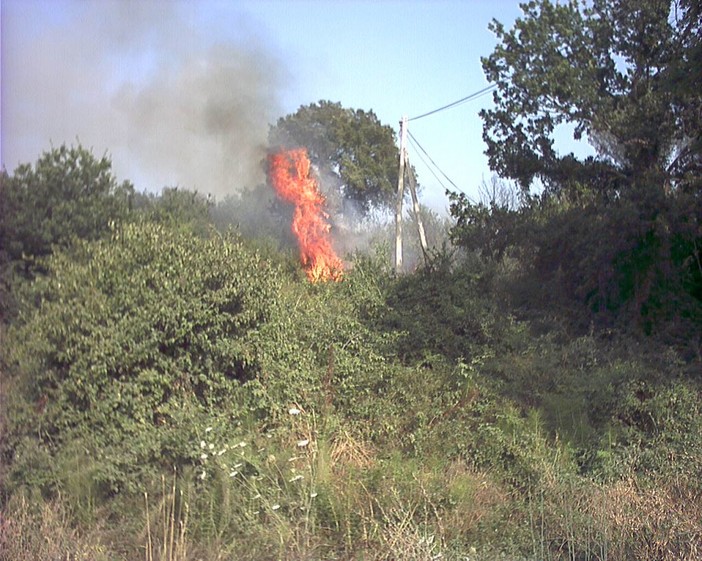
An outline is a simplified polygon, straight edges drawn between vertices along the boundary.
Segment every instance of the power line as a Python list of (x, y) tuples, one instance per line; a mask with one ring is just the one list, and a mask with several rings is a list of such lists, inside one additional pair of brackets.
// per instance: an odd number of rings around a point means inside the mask
[(459, 105), (478, 98), (497, 88), (497, 84), (492, 84), (463, 98), (449, 104), (409, 119), (407, 121), (414, 121), (434, 114), (447, 109), (455, 107)]
[[(430, 172), (442, 187), (445, 191), (447, 189), (446, 187), (439, 176), (437, 175), (421, 153), (417, 153), (417, 154), (421, 160)], [(414, 145), (412, 146), (416, 146), (416, 144), (414, 140), (410, 139), (410, 142)]]
[[(409, 130), (406, 130), (411, 143), (424, 153), (431, 163), (444, 177), (453, 187), (462, 193), (472, 201), (472, 198), (470, 197), (448, 177), (434, 161)], [(444, 184), (422, 157), (421, 154), (418, 154), (429, 170), (445, 190), (447, 190)]]

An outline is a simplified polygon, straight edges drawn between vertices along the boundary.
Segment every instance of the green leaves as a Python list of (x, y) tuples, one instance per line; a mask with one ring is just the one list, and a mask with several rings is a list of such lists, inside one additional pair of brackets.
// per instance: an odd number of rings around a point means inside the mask
[[(119, 451), (129, 436), (136, 464), (122, 466), (124, 480), (131, 480), (135, 471), (159, 465), (165, 442), (176, 418), (173, 411), (190, 402), (197, 408), (217, 408), (237, 403), (247, 408), (245, 383), (256, 377), (261, 366), (248, 341), (269, 314), (277, 272), (235, 239), (215, 237), (205, 239), (150, 222), (117, 227), (109, 240), (80, 243), (72, 254), (60, 252), (46, 262), (49, 274), (26, 288), (23, 322), (9, 330), (10, 358), (25, 389), (24, 400), (43, 403), (41, 416), (19, 419), (13, 430), (27, 436), (40, 431), (47, 446), (69, 441), (88, 431), (97, 449), (115, 447)], [(103, 459), (108, 464), (122, 461), (115, 456)], [(166, 454), (177, 464), (186, 458)]]
[[(503, 177), (516, 180), (524, 192), (522, 208), (514, 210), (472, 205), (456, 195), (451, 211), (457, 222), (452, 235), (457, 244), (500, 260), (506, 255), (518, 258), (524, 279), (536, 286), (549, 286), (540, 299), (559, 292), (575, 302), (586, 303), (594, 309), (624, 315), (649, 333), (667, 323), (678, 333), (689, 330), (700, 316), (699, 272), (688, 265), (696, 261), (700, 219), (699, 191), (702, 120), (700, 88), (689, 88), (699, 74), (695, 55), (699, 53), (699, 12), (693, 4), (650, 0), (633, 3), (626, 0), (554, 3), (549, 0), (535, 0), (522, 5), (523, 15), (510, 31), (496, 21), (491, 27), (500, 42), (492, 54), (482, 61), (487, 77), (498, 86), (494, 95), (495, 107), (481, 112), (490, 166)], [(589, 142), (597, 155), (584, 159), (559, 153), (553, 141), (558, 125), (571, 125), (574, 137)], [(529, 193), (533, 185), (544, 186), (540, 196)]]
[(399, 154), (395, 144), (394, 131), (390, 126), (382, 125), (374, 112), (344, 108), (340, 104), (327, 101), (320, 102), (300, 107), (297, 112), (280, 119), (269, 132), (269, 142), (273, 148), (280, 146), (289, 147), (305, 146), (312, 162), (326, 182), (331, 178), (335, 184), (331, 189), (336, 191), (340, 201), (331, 201), (340, 204), (341, 198), (355, 201), (364, 214), (374, 207), (386, 207), (392, 204), (397, 183), (398, 161)]
[(632, 185), (652, 173), (678, 181), (683, 177), (668, 166), (674, 153), (690, 142), (690, 134), (677, 125), (676, 104), (699, 103), (699, 93), (688, 92), (673, 103), (672, 90), (682, 95), (684, 91), (669, 82), (669, 67), (690, 48), (685, 42), (684, 19), (669, 18), (670, 3), (650, 0), (633, 5), (629, 2), (595, 2), (587, 7), (573, 1), (563, 4), (540, 0), (523, 5), (524, 15), (509, 32), (496, 21), (490, 28), (496, 33), (499, 43), (492, 55), (482, 60), (487, 79), (498, 84), (494, 109), (483, 110), (484, 134), (491, 167), (504, 176), (516, 179), (526, 190), (537, 177), (554, 189), (560, 188), (555, 173), (562, 159), (553, 149), (553, 132), (558, 123), (572, 123), (578, 139), (585, 133), (601, 159), (629, 176)]
[(0, 197), (3, 201), (0, 213), (0, 245), (12, 260), (28, 257), (38, 257), (48, 255), (54, 245), (66, 248), (74, 238), (92, 240), (106, 234), (110, 221), (116, 221), (126, 216), (133, 187), (126, 182), (119, 185), (111, 172), (111, 161), (106, 157), (98, 159), (82, 147), (69, 147), (64, 145), (43, 154), (34, 166), (26, 164), (20, 165), (11, 176), (4, 176), (0, 185)]

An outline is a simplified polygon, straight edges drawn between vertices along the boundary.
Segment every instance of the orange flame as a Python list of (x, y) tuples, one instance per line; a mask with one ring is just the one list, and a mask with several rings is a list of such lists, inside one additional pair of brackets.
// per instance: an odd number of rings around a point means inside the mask
[(269, 157), (269, 175), (271, 182), (279, 197), (295, 206), (292, 226), (292, 230), (298, 241), (302, 263), (311, 282), (334, 280), (339, 281), (342, 276), (343, 264), (334, 251), (329, 234), (330, 226), (327, 220), (329, 216), (323, 209), (325, 200), (318, 188), (316, 180), (310, 176), (310, 161), (304, 148), (277, 152)]

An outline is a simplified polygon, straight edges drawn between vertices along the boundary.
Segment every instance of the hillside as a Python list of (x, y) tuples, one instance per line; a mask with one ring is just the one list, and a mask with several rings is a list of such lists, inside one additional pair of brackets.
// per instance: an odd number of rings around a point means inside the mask
[[(598, 307), (582, 295), (565, 251), (558, 274), (523, 251), (526, 246), (546, 248), (545, 229), (580, 225), (567, 208), (534, 211), (465, 206), (453, 216), (450, 243), (413, 272), (397, 275), (390, 271), (382, 227), (371, 250), (350, 255), (341, 282), (309, 282), (295, 252), (275, 237), (279, 224), (274, 213), (257, 222), (254, 238), (235, 212), (249, 213), (246, 199), (215, 202), (180, 189), (142, 196), (112, 177), (109, 166), (81, 148), (62, 147), (42, 156), (37, 164), (3, 176), (3, 213), (2, 460), (0, 559), (145, 559), (149, 560), (298, 559), (692, 559), (702, 554), (702, 438), (699, 300), (687, 299), (687, 309), (669, 303), (699, 289), (699, 276), (683, 286), (649, 286), (647, 295), (668, 294), (655, 305), (620, 293), (618, 305)], [(469, 212), (519, 228), (519, 244), (507, 243), (493, 254), (472, 245), (481, 233)], [(59, 192), (75, 182), (94, 186), (71, 197)], [(66, 212), (41, 220), (42, 201)]]

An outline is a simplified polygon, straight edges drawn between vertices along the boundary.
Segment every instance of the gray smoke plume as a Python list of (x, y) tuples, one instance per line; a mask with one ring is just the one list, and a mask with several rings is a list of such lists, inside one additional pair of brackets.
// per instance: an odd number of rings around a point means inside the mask
[(255, 33), (242, 21), (225, 42), (202, 34), (197, 25), (197, 3), (131, 0), (78, 2), (59, 14), (50, 1), (2, 0), (2, 164), (11, 172), (18, 163), (32, 162), (51, 145), (82, 143), (100, 156), (106, 152), (112, 157), (115, 174), (121, 179), (132, 179), (139, 189), (157, 190), (164, 186), (179, 186), (217, 195), (235, 192), (265, 180), (262, 166), (269, 123), (279, 116), (278, 94), (286, 77), (281, 64), (260, 45)]

